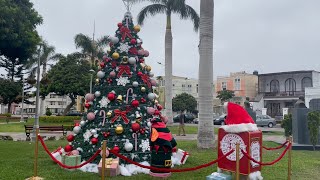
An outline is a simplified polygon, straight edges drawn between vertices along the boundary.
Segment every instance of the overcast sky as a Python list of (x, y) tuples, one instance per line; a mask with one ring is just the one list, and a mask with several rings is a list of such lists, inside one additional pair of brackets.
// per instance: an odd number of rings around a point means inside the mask
[[(214, 76), (227, 75), (231, 72), (245, 71), (251, 74), (255, 69), (262, 73), (296, 70), (320, 70), (319, 50), (320, 44), (320, 10), (320, 0), (266, 0), (262, 1), (256, 0), (215, 0), (214, 35)], [(113, 35), (117, 27), (117, 23), (121, 21), (125, 12), (124, 6), (121, 0), (32, 0), (37, 11), (43, 16), (44, 22), (38, 29), (41, 36), (56, 47), (56, 51), (65, 54), (76, 51), (73, 39), (76, 34), (83, 33), (91, 36), (93, 32), (93, 21), (96, 21), (96, 38), (105, 35)], [(197, 78), (199, 57), (198, 52), (198, 33), (193, 32), (192, 23), (188, 20), (179, 20), (178, 16), (173, 16), (172, 28), (173, 32), (173, 75)], [(150, 56), (146, 59), (146, 63), (151, 65), (156, 75), (164, 75), (164, 67), (156, 63), (164, 61), (165, 15), (158, 15), (148, 18), (138, 35), (144, 40), (143, 47), (150, 51)], [(135, 23), (138, 12), (149, 3), (144, 3), (133, 6), (131, 11), (133, 15)], [(186, 0), (198, 13), (200, 9), (200, 0)]]

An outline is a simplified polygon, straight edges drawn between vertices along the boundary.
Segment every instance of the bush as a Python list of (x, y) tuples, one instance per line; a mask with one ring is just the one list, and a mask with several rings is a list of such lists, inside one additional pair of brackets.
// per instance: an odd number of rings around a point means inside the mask
[(308, 126), (310, 137), (310, 141), (313, 146), (314, 151), (315, 149), (316, 144), (317, 146), (319, 134), (320, 118), (320, 113), (316, 111), (312, 111), (314, 112), (309, 112), (307, 118), (308, 122)]
[(292, 135), (292, 114), (287, 114), (289, 115), (286, 115), (285, 114), (284, 119), (281, 124), (281, 127), (284, 128), (285, 132), (285, 136), (288, 137)]
[(46, 108), (46, 114), (47, 116), (51, 116), (52, 114), (52, 112), (48, 109), (50, 108)]
[(9, 118), (11, 117), (11, 113), (6, 113), (4, 114), (3, 115)]
[(41, 116), (39, 120), (41, 121), (39, 122), (50, 123), (63, 123), (68, 122), (73, 123), (75, 119), (76, 120), (80, 120), (82, 118), (78, 116)]

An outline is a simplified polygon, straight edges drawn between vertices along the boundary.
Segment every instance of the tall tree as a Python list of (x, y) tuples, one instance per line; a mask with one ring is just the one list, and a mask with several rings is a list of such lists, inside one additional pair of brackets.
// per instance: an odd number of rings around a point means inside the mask
[(10, 114), (11, 110), (11, 105), (13, 102), (17, 102), (18, 96), (21, 92), (22, 88), (22, 84), (19, 82), (14, 82), (13, 80), (9, 79), (4, 79), (0, 78), (0, 97), (1, 101), (0, 103), (7, 104), (8, 104), (8, 111)]
[(87, 61), (82, 58), (77, 54), (72, 54), (65, 57), (61, 57), (58, 63), (51, 68), (48, 73), (48, 78), (50, 82), (46, 88), (42, 90), (46, 93), (50, 92), (54, 92), (60, 95), (67, 95), (71, 100), (70, 105), (69, 103), (63, 113), (65, 115), (76, 102), (77, 95), (83, 96), (89, 91), (90, 73), (90, 67)]
[(175, 112), (187, 110), (189, 112), (193, 112), (195, 111), (197, 106), (197, 102), (195, 98), (191, 95), (186, 93), (182, 93), (173, 98), (172, 105), (173, 103), (173, 111), (175, 111)]
[(200, 56), (199, 65), (199, 114), (198, 133), (197, 144), (199, 148), (213, 148), (215, 140), (214, 135), (214, 128), (212, 119), (213, 111), (213, 32), (214, 0), (200, 0), (200, 33), (199, 52)]
[[(38, 52), (34, 53), (32, 57), (30, 58), (25, 67), (29, 70), (29, 75), (28, 79), (34, 79), (36, 74), (36, 72), (38, 65), (38, 60), (40, 60), (40, 64), (42, 67), (41, 84), (42, 86), (46, 86), (48, 82), (47, 72), (48, 66), (52, 66), (52, 64), (50, 64), (50, 61), (56, 61), (63, 56), (60, 54), (55, 53), (55, 47), (50, 45), (45, 41), (42, 40), (41, 44), (40, 42), (41, 47)], [(46, 94), (41, 94), (41, 99), (40, 104), (41, 102), (40, 109), (40, 115), (45, 113), (44, 112), (43, 105)]]
[(171, 19), (171, 15), (175, 13), (179, 15), (181, 19), (191, 19), (193, 22), (194, 30), (197, 31), (199, 27), (199, 16), (197, 12), (193, 8), (186, 4), (185, 5), (185, 0), (145, 0), (154, 3), (145, 7), (144, 7), (138, 15), (138, 24), (142, 25), (148, 15), (154, 16), (158, 14), (166, 14), (166, 22), (165, 45), (165, 104), (166, 114), (169, 120), (168, 123), (171, 124), (173, 123), (172, 112), (172, 54), (172, 42)]
[(91, 66), (94, 66), (97, 59), (95, 58), (102, 58), (104, 53), (103, 50), (104, 47), (106, 47), (109, 41), (108, 38), (108, 36), (104, 36), (100, 38), (97, 40), (95, 40), (84, 34), (81, 33), (76, 35), (74, 40), (75, 42), (76, 48), (81, 48), (81, 52), (86, 58), (90, 59)]
[(218, 91), (218, 93), (217, 98), (218, 98), (220, 99), (222, 104), (225, 102), (229, 101), (231, 99), (235, 96), (234, 91), (230, 90), (221, 90), (223, 91)]
[(7, 75), (12, 81), (16, 77), (21, 78), (22, 74), (23, 66), (36, 50), (36, 47), (40, 41), (40, 38), (36, 30), (36, 26), (42, 23), (42, 18), (35, 10), (32, 3), (28, 0), (0, 0), (0, 67), (3, 67), (7, 71)]

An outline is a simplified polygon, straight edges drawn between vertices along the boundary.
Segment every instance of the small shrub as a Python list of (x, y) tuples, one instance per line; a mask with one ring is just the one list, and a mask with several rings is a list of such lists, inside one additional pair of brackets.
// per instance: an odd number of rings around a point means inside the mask
[(285, 114), (284, 119), (281, 124), (281, 127), (284, 128), (285, 132), (285, 136), (288, 137), (292, 135), (292, 114), (287, 114), (289, 115), (286, 115)]
[(47, 116), (51, 116), (52, 114), (52, 113), (49, 108), (46, 108), (46, 114)]
[(310, 141), (313, 146), (313, 150), (315, 150), (315, 146), (317, 145), (318, 141), (319, 134), (320, 118), (320, 113), (316, 111), (311, 111), (313, 112), (309, 112), (307, 117), (308, 121), (308, 126), (310, 137)]
[(40, 122), (49, 123), (63, 123), (68, 122), (72, 123), (75, 121), (73, 120), (78, 120), (82, 118), (78, 116), (41, 116), (40, 118)]
[(9, 118), (12, 116), (11, 113), (6, 113), (4, 114), (3, 115)]

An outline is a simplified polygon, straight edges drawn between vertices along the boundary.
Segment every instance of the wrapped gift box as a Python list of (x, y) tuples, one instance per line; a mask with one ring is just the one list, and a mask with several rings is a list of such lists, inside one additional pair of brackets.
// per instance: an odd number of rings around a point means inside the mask
[(185, 164), (185, 163), (189, 156), (189, 153), (180, 149), (178, 149), (176, 153), (176, 156), (179, 160), (181, 164)]
[[(119, 158), (114, 159), (112, 158), (106, 158), (105, 163), (105, 176), (116, 176), (120, 174), (119, 163)], [(101, 159), (98, 166), (99, 175), (101, 176), (102, 170), (102, 159)]]
[(215, 173), (217, 172), (213, 173), (205, 178), (207, 179), (205, 180), (230, 180), (232, 179), (231, 175), (227, 175), (222, 173)]
[(62, 154), (66, 153), (65, 152), (63, 148), (61, 147), (59, 147), (59, 148), (55, 150), (55, 151), (51, 153), (55, 159), (56, 158), (60, 163), (62, 159)]
[[(73, 166), (80, 165), (81, 163), (81, 155), (64, 155), (66, 154), (62, 155), (62, 163), (68, 166)], [(76, 170), (74, 169), (67, 169), (70, 170)]]

